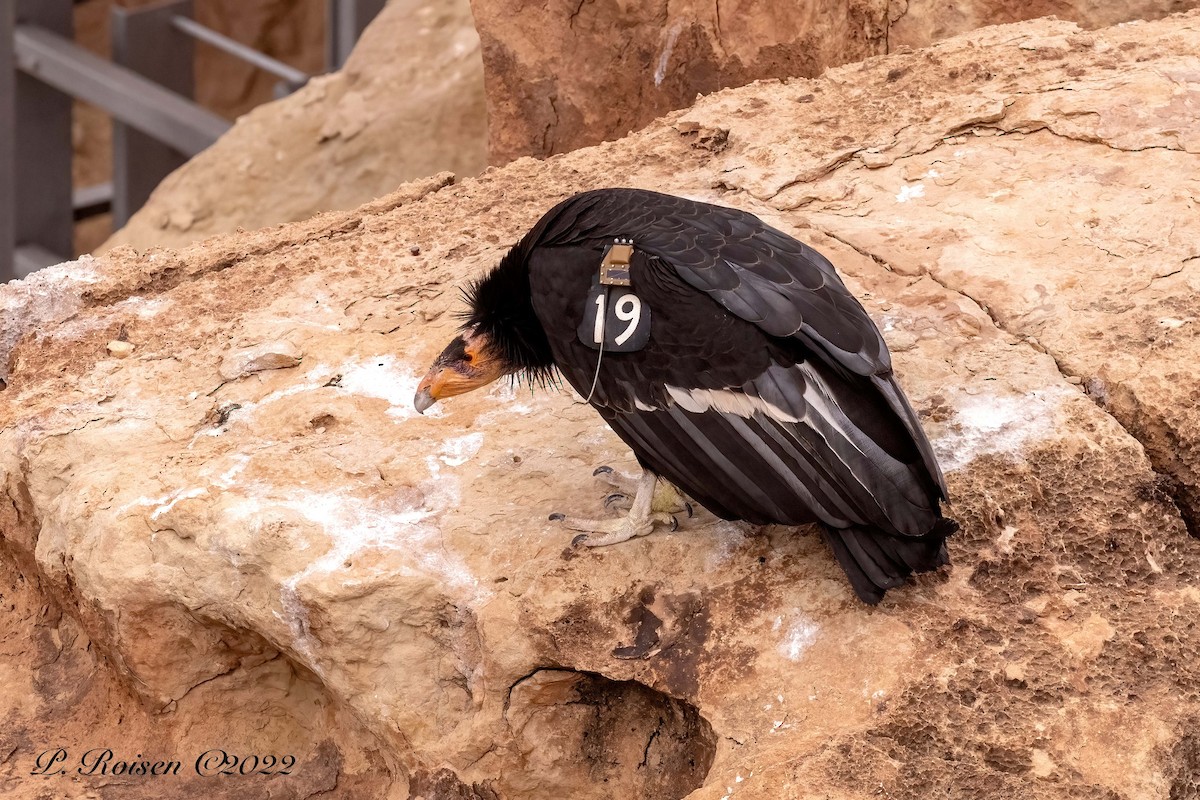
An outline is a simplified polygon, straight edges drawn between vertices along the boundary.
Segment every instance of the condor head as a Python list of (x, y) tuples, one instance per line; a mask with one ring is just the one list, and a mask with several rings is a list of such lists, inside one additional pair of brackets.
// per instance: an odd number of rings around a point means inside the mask
[(414, 407), (422, 414), (438, 400), (462, 394), (484, 386), (505, 375), (510, 374), (518, 369), (505, 360), (496, 350), (486, 334), (478, 333), (472, 328), (467, 328), (453, 339), (436, 359), (419, 385), (414, 400)]

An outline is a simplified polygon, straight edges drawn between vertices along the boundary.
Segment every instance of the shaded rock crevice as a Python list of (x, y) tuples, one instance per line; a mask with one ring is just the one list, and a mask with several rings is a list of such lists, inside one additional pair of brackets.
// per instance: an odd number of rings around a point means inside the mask
[(997, 136), (1018, 135), (1028, 135), (1043, 131), (1053, 136), (1075, 142), (1099, 145), (1121, 152), (1135, 153), (1158, 150), (1187, 153), (1193, 155), (1198, 153), (1181, 146), (1162, 144), (1163, 145), (1151, 144), (1139, 147), (1124, 147), (1102, 136), (1074, 135), (1056, 129), (1052, 123), (1047, 122), (1036, 125), (1030, 126), (1019, 125), (1007, 128), (998, 126), (981, 124), (977, 126), (982, 129), (995, 131)]
[(667, 696), (639, 682), (613, 680), (595, 672), (542, 668), (514, 684), (505, 717), (514, 740), (510, 748), (522, 754), (522, 773), (510, 775), (500, 781), (505, 797), (523, 797), (534, 784), (556, 796), (571, 796), (581, 800), (620, 797), (635, 800), (679, 800), (704, 784), (716, 753), (717, 734), (693, 704)]
[(1168, 421), (1158, 417), (1141, 402), (1136, 391), (1121, 383), (1106, 383), (1102, 390), (1088, 393), (1098, 406), (1115, 419), (1131, 436), (1142, 444), (1161, 481), (1161, 485), (1179, 512), (1189, 533), (1193, 538), (1200, 539), (1200, 486), (1190, 483), (1189, 467), (1180, 460), (1180, 453), (1187, 450), (1187, 445)]

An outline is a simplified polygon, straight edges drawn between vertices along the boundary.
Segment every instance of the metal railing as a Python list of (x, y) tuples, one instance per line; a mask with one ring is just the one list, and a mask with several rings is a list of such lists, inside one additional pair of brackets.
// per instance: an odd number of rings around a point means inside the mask
[[(113, 62), (101, 59), (73, 43), (72, 0), (0, 0), (0, 283), (70, 258), (74, 220), (112, 209), (115, 228), (124, 224), (165, 176), (214, 142), (231, 124), (193, 102), (195, 40), (216, 47), (282, 80), (277, 95), (289, 93), (306, 83), (311, 76), (194, 21), (192, 0), (173, 0), (141, 9), (112, 9)], [(113, 183), (72, 191), (71, 99), (85, 100), (113, 115)], [(342, 66), (362, 30), (382, 9), (387, 0), (328, 0), (327, 60), (331, 69)]]

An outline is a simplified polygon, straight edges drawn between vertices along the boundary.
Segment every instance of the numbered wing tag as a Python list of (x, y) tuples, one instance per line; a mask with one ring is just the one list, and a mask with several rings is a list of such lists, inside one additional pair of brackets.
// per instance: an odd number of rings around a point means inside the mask
[(603, 351), (607, 353), (626, 353), (641, 350), (648, 342), (651, 325), (651, 310), (629, 287), (601, 285), (596, 277), (588, 294), (583, 311), (583, 318), (578, 330), (579, 340), (592, 349), (600, 350), (603, 341)]

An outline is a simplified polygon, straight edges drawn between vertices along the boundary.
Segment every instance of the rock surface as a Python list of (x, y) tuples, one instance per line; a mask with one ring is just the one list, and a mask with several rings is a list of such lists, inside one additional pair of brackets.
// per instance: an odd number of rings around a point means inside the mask
[[(759, 84), (710, 96), (633, 137), (541, 163), (526, 159), (457, 185), (439, 176), (355, 211), (146, 255), (125, 248), (0, 290), (7, 386), (0, 409), (1, 526), (5, 556), (46, 599), (38, 629), (102, 664), (97, 680), (162, 712), (124, 738), (191, 752), (164, 724), (220, 716), (230, 739), (287, 741), (307, 764), (342, 764), (333, 797), (381, 796), (384, 764), (392, 798), (673, 798), (747, 800), (787, 797), (1185, 798), (1197, 795), (1200, 548), (1183, 521), (1197, 517), (1200, 278), (1196, 234), (1200, 13), (1091, 33), (1054, 20), (985, 29), (925, 50), (831, 70), (823, 80)], [(575, 191), (619, 182), (740, 206), (811, 242), (833, 259), (893, 345), (898, 373), (941, 456), (963, 532), (949, 542), (954, 568), (893, 592), (874, 610), (858, 604), (820, 540), (801, 528), (752, 529), (701, 515), (680, 531), (581, 554), (544, 514), (597, 507), (591, 467), (633, 459), (591, 411), (566, 394), (506, 387), (453, 399), (422, 418), (410, 406), (418, 376), (456, 326), (457, 286), (492, 265), (550, 204)], [(5, 687), (5, 796), (126, 796), (118, 786), (28, 778), (40, 739), (8, 734), (31, 724), (30, 693), (70, 731), (90, 705), (56, 698), (53, 668), (30, 656), (18, 688)], [(261, 665), (293, 671), (305, 695), (339, 719), (325, 732), (291, 704), (276, 713), (277, 734), (255, 738), (260, 715), (242, 710)], [(223, 381), (219, 367), (230, 354), (282, 341), (304, 356), (297, 365)], [(87, 730), (116, 731), (115, 716), (94, 712)], [(123, 361), (104, 353), (114, 338), (137, 346)], [(274, 790), (305, 798), (315, 790), (281, 779)]]
[(696, 95), (765, 78), (814, 77), (827, 68), (908, 47), (915, 48), (986, 25), (1013, 22), (1053, 14), (1091, 28), (1137, 19), (1154, 19), (1198, 6), (1197, 0), (1019, 0), (973, 0), (965, 2), (945, 0), (804, 0), (792, 3), (768, 3), (745, 0), (626, 3), (603, 2), (533, 3), (528, 0), (471, 0), (482, 43), (487, 88), (491, 163), (503, 164), (522, 156), (544, 157), (623, 136), (667, 112), (692, 104)]
[(338, 73), (313, 79), (304, 89), (280, 101), (261, 106), (239, 119), (237, 125), (217, 143), (165, 179), (142, 209), (104, 245), (104, 250), (118, 245), (179, 247), (221, 233), (304, 219), (322, 211), (349, 209), (392, 191), (402, 182), (448, 170), (461, 175), (474, 175), (486, 166), (486, 121), (480, 48), (466, 0), (435, 4), (427, 0), (393, 0), (366, 30), (345, 67)]
[(655, 0), (647, 3), (584, 2), (543, 4), (521, 0), (471, 0), (482, 43), (489, 116), (489, 148), (492, 164), (503, 164), (524, 155), (543, 157), (622, 137), (663, 114), (691, 104), (696, 96), (729, 86), (740, 86), (762, 78), (817, 75), (829, 65), (856, 61), (886, 51), (889, 0), (804, 0), (796, 3), (724, 2)]
[(889, 5), (890, 24), (888, 35), (888, 46), (891, 52), (903, 47), (920, 48), (948, 37), (986, 26), (1050, 16), (1072, 21), (1087, 29), (1101, 28), (1135, 20), (1155, 20), (1171, 14), (1184, 12), (1198, 5), (1194, 0), (970, 0), (894, 0)]

